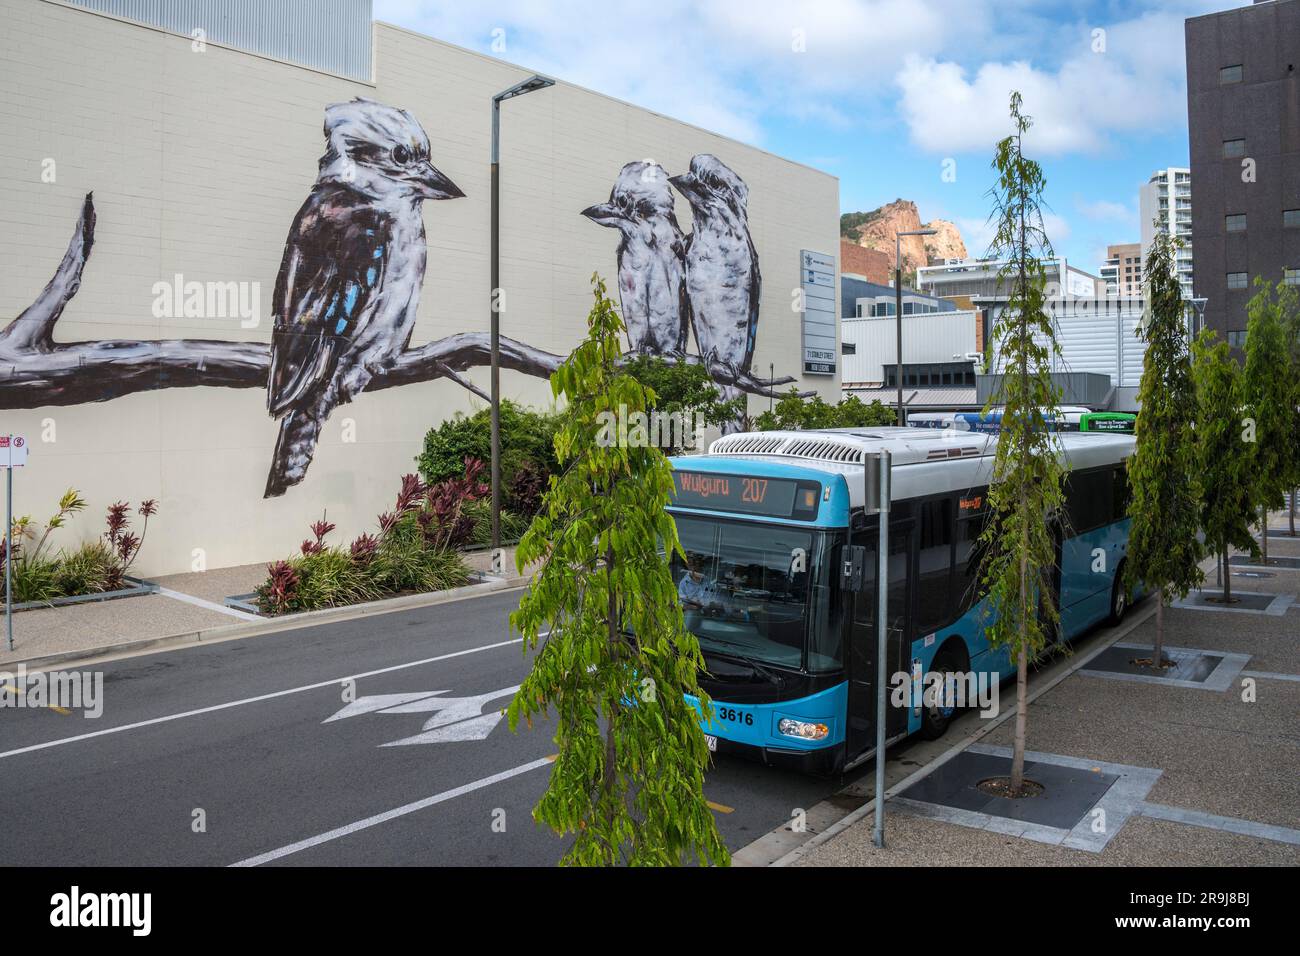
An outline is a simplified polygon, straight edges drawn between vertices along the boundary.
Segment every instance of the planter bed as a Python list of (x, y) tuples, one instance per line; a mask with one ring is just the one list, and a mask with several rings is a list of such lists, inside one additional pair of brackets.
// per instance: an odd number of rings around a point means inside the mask
[(368, 601), (350, 605), (344, 604), (328, 607), (277, 615), (268, 615), (261, 611), (256, 602), (256, 596), (254, 592), (226, 597), (223, 603), (227, 606), (259, 617), (269, 621), (289, 619), (302, 615), (349, 607), (357, 607), (376, 604), (421, 593), (436, 594), (449, 594), (464, 588), (497, 580), (499, 578), (477, 570), (471, 570), (466, 584), (443, 591), (424, 592), (406, 591), (387, 594), (375, 601)]
[(155, 583), (127, 576), (125, 580), (130, 583), (130, 587), (110, 591), (94, 592), (86, 594), (57, 597), (47, 601), (31, 601), (13, 604), (13, 612), (49, 608), (81, 603), (113, 600), (157, 593), (161, 587)]

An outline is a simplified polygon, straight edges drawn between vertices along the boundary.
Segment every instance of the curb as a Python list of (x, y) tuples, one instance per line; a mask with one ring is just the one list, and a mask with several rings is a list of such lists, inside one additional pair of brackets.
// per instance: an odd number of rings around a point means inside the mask
[(41, 669), (56, 665), (98, 663), (151, 650), (165, 650), (200, 643), (213, 643), (254, 637), (330, 623), (339, 623), (362, 618), (450, 603), (523, 587), (530, 580), (524, 577), (494, 578), (445, 591), (410, 595), (341, 607), (299, 613), (247, 624), (221, 625), (154, 638), (143, 639), (0, 662), (0, 670), (8, 670), (21, 665), (28, 670)]
[[(1126, 637), (1155, 615), (1155, 602), (1151, 602), (1142, 612), (1132, 614), (1110, 637), (1087, 652), (1075, 655), (1069, 666), (1038, 687), (1029, 690), (1026, 704), (1030, 704), (1084, 667), (1102, 652)], [(1015, 715), (1016, 709), (1011, 708), (967, 735), (937, 757), (885, 790), (886, 801), (930, 774), (978, 741)], [(792, 865), (815, 848), (822, 845), (874, 812), (875, 802), (873, 797), (863, 804), (840, 818), (790, 851), (765, 865), (772, 867), (786, 867)], [(826, 800), (832, 800), (842, 791), (838, 791)], [(773, 832), (783, 832), (783, 826)]]

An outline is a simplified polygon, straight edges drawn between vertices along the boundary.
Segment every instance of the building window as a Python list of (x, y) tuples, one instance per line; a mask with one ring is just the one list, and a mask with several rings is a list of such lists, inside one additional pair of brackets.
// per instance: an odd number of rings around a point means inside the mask
[(1284, 210), (1283, 217), (1283, 226), (1286, 228), (1300, 228), (1300, 209), (1291, 209), (1289, 210)]
[(1294, 286), (1300, 286), (1300, 268), (1285, 268), (1283, 278), (1284, 284)]
[(1247, 330), (1232, 330), (1227, 333), (1227, 341), (1230, 346), (1234, 348), (1244, 349), (1246, 344)]
[(1223, 140), (1223, 158), (1236, 158), (1246, 156), (1246, 141), (1243, 139)]
[(1243, 70), (1242, 65), (1232, 65), (1221, 68), (1220, 73), (1220, 84), (1224, 85), (1238, 83), (1242, 82), (1243, 76)]
[(1227, 289), (1234, 290), (1246, 289), (1248, 285), (1248, 274), (1244, 272), (1227, 273)]
[(1246, 230), (1247, 218), (1245, 214), (1230, 214), (1225, 217), (1225, 232), (1243, 232)]

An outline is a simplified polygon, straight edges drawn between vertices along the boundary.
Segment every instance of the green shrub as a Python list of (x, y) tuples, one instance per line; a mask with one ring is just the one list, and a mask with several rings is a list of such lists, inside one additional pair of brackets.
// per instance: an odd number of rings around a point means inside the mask
[(357, 565), (347, 551), (335, 548), (328, 548), (317, 552), (298, 556), (290, 560), (290, 564), (298, 573), (298, 601), (301, 608), (307, 610), (340, 606), (376, 600), (383, 595), (366, 568)]
[(383, 538), (369, 566), (369, 572), (378, 587), (387, 592), (426, 592), (444, 590), (468, 583), (470, 571), (459, 553), (449, 549), (431, 549), (426, 547), (421, 530), (413, 517), (407, 516), (399, 521)]
[(115, 557), (102, 540), (82, 544), (76, 551), (63, 553), (60, 557), (57, 578), (60, 588), (64, 594), (71, 595), (98, 593), (105, 589), (115, 563)]
[[(517, 473), (531, 462), (549, 476), (557, 469), (553, 441), (559, 419), (557, 413), (536, 411), (506, 400), (501, 403), (500, 423), (501, 437), (501, 477), (503, 492), (508, 504)], [(459, 413), (428, 432), (425, 437), (423, 451), (417, 459), (419, 472), (426, 483), (433, 484), (463, 476), (467, 457), (489, 463), (491, 459), (490, 424), (490, 409), (484, 408), (470, 415)]]
[(57, 559), (35, 558), (27, 558), (14, 561), (12, 575), (12, 590), (14, 603), (20, 603), (33, 601), (46, 602), (65, 595), (59, 584), (59, 567)]
[[(473, 529), (470, 542), (476, 546), (488, 546), (491, 541), (491, 502), (485, 500), (473, 501), (464, 507), (465, 513), (473, 522)], [(502, 542), (518, 541), (530, 525), (531, 519), (515, 512), (503, 509), (500, 515), (500, 534)]]

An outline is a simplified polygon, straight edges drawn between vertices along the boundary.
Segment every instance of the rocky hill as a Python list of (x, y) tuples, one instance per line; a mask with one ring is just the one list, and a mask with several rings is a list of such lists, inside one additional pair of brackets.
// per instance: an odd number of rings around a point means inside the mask
[(902, 241), (903, 269), (905, 273), (914, 271), (918, 266), (927, 265), (931, 259), (964, 258), (969, 255), (959, 230), (954, 223), (939, 218), (927, 223), (921, 222), (916, 204), (908, 200), (898, 199), (873, 211), (848, 213), (841, 215), (841, 236), (867, 249), (876, 250), (888, 254), (892, 265), (896, 232), (930, 228), (938, 230), (938, 235), (923, 237), (904, 237)]

